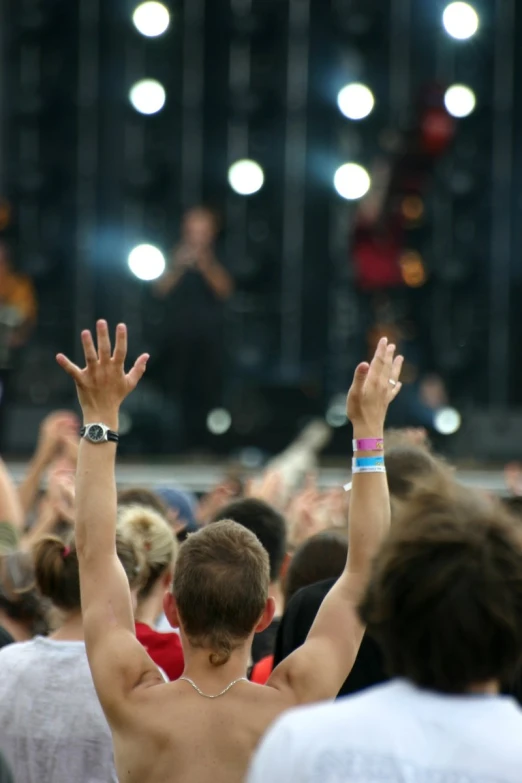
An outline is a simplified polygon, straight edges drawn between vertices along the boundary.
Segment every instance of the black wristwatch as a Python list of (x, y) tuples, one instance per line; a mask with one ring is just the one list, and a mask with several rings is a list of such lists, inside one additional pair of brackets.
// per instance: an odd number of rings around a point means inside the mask
[(113, 431), (108, 427), (102, 423), (92, 423), (81, 428), (80, 432), (80, 436), (85, 439), (94, 444), (100, 444), (108, 441), (118, 443), (119, 441), (119, 434)]

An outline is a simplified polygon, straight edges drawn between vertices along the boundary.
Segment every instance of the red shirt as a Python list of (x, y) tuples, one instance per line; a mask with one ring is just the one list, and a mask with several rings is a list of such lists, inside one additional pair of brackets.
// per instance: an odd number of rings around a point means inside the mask
[(265, 686), (273, 670), (274, 659), (274, 655), (270, 655), (260, 660), (252, 669), (250, 680), (254, 683)]
[(176, 680), (182, 675), (184, 668), (184, 660), (182, 647), (179, 635), (174, 632), (170, 633), (168, 632), (164, 633), (156, 631), (144, 623), (136, 622), (136, 635), (138, 640), (146, 650), (152, 659), (165, 673), (170, 680)]

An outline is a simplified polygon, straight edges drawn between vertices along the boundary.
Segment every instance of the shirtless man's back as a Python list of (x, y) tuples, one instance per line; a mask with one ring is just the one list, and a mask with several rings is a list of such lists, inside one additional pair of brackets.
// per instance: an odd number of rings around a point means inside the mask
[(233, 783), (243, 781), (250, 760), (263, 734), (276, 717), (289, 706), (277, 690), (244, 682), (237, 683), (224, 697), (210, 700), (190, 691), (191, 686), (180, 681), (138, 690), (129, 704), (128, 719), (122, 723), (122, 730), (114, 732), (114, 745), (120, 780), (130, 783), (173, 781), (180, 783), (200, 783), (205, 780), (214, 783)]
[[(382, 470), (354, 474), (350, 504), (349, 551), (345, 571), (325, 599), (305, 644), (277, 667), (264, 688), (245, 681), (253, 636), (270, 625), (275, 606), (268, 594), (269, 576), (268, 557), (255, 535), (231, 521), (216, 523), (188, 538), (180, 550), (172, 592), (166, 593), (164, 608), (171, 625), (179, 627), (185, 656), (185, 672), (179, 681), (165, 684), (159, 671), (135, 637), (130, 589), (115, 550), (116, 522), (115, 441), (120, 403), (135, 387), (146, 369), (147, 355), (140, 357), (128, 375), (123, 371), (127, 348), (126, 328), (121, 325), (117, 329), (115, 349), (113, 354), (106, 322), (97, 323), (97, 349), (89, 332), (81, 334), (87, 366), (81, 370), (60, 354), (57, 361), (75, 380), (87, 430), (80, 447), (76, 485), (76, 544), (80, 565), (82, 608), (87, 653), (97, 693), (112, 730), (117, 770), (121, 783), (242, 783), (251, 757), (267, 727), (287, 708), (334, 697), (353, 666), (364, 632), (356, 610), (367, 583), (372, 559), (389, 527), (390, 509), (386, 476)], [(400, 388), (401, 356), (394, 360), (394, 347), (381, 340), (371, 365), (358, 366), (346, 408), (357, 439), (364, 439), (364, 446), (358, 446), (360, 455), (373, 457), (368, 463), (381, 464), (372, 451), (381, 448), (386, 409)]]

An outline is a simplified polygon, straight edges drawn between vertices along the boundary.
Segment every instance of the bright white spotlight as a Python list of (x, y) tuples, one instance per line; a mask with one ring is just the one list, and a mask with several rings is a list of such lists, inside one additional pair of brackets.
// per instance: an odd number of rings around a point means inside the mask
[(142, 281), (151, 281), (157, 279), (164, 273), (166, 266), (165, 258), (162, 252), (156, 246), (148, 244), (142, 244), (135, 247), (129, 254), (128, 261), (128, 265), (133, 274)]
[(337, 100), (339, 108), (343, 115), (349, 119), (354, 120), (360, 120), (368, 116), (374, 108), (375, 101), (373, 93), (365, 84), (353, 83), (346, 86), (340, 90)]
[(459, 429), (461, 425), (461, 415), (456, 409), (449, 407), (444, 407), (436, 412), (434, 418), (434, 427), (437, 432), (444, 435), (450, 435), (456, 433)]
[(443, 15), (443, 24), (446, 31), (450, 36), (456, 39), (461, 40), (469, 39), (477, 32), (479, 25), (479, 18), (477, 13), (471, 5), (465, 2), (451, 2), (445, 9)]
[(475, 108), (476, 104), (476, 96), (472, 89), (463, 84), (455, 84), (447, 89), (444, 97), (444, 101), (447, 111), (453, 116), (457, 118), (464, 118), (471, 114)]
[(326, 420), (329, 426), (333, 428), (338, 428), (343, 426), (347, 423), (346, 404), (346, 395), (344, 394), (337, 395), (331, 400), (326, 413)]
[(143, 35), (147, 37), (156, 37), (162, 35), (168, 28), (170, 21), (170, 17), (168, 9), (162, 3), (152, 0), (144, 2), (137, 6), (133, 14), (133, 22), (137, 30)]
[(163, 108), (166, 98), (165, 88), (157, 81), (153, 79), (144, 79), (134, 84), (129, 93), (129, 98), (134, 108), (139, 112), (146, 115), (151, 115), (157, 113)]
[(355, 163), (346, 163), (337, 169), (334, 178), (334, 186), (339, 195), (348, 200), (356, 200), (362, 198), (368, 191), (371, 184), (370, 176), (365, 168)]
[(212, 410), (208, 415), (207, 420), (207, 427), (210, 432), (215, 435), (224, 435), (230, 428), (232, 421), (230, 413), (226, 410), (220, 408)]
[(230, 185), (235, 192), (241, 195), (250, 195), (259, 191), (262, 187), (264, 183), (264, 173), (262, 167), (255, 161), (247, 159), (242, 159), (231, 165), (228, 172), (228, 180)]

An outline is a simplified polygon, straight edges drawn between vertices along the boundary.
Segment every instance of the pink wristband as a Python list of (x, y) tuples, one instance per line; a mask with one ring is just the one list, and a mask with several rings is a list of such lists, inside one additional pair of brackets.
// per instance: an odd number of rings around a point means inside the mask
[(352, 442), (354, 452), (359, 451), (384, 451), (384, 443), (383, 438), (364, 438), (366, 439), (353, 440), (353, 444)]

